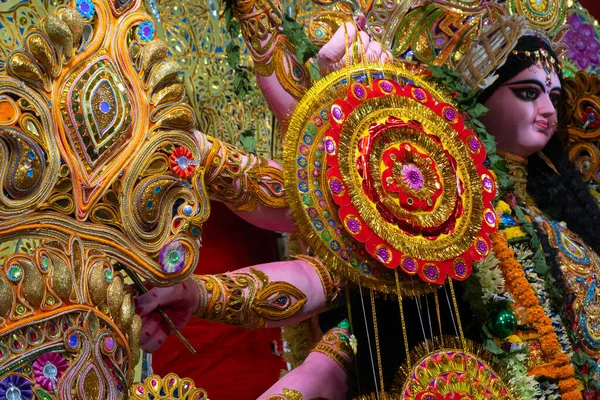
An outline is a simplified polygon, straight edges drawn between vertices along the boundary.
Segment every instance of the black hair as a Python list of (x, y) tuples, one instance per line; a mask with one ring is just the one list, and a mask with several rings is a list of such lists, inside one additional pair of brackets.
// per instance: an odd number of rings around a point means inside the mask
[(498, 78), (487, 88), (479, 95), (478, 99), (479, 103), (484, 104), (495, 91), (499, 87), (511, 79), (522, 71), (538, 63), (538, 59), (534, 56), (526, 56), (524, 52), (534, 52), (543, 48), (551, 56), (555, 63), (554, 69), (562, 82), (562, 74), (558, 57), (546, 40), (537, 36), (527, 35), (520, 38), (513, 50), (518, 52), (518, 54), (510, 53), (506, 61), (496, 72)]
[[(600, 236), (595, 232), (600, 224), (600, 211), (589, 191), (579, 172), (569, 159), (565, 141), (556, 133), (542, 151), (553, 164), (557, 170), (558, 174), (536, 153), (528, 157), (528, 169), (527, 192), (535, 201), (537, 206), (550, 217), (555, 220), (566, 222), (570, 230), (579, 235), (583, 240), (587, 244), (600, 254)], [(541, 49), (545, 50), (554, 60), (559, 78), (562, 82), (558, 58), (546, 40), (538, 36), (526, 35), (519, 39), (515, 48), (520, 54), (509, 54), (505, 64), (497, 71), (498, 79), (478, 97), (479, 102), (484, 103), (499, 86), (511, 79), (522, 71), (538, 62), (534, 56), (527, 57), (523, 55), (527, 51), (532, 53)], [(562, 105), (558, 106), (557, 114), (563, 114)]]

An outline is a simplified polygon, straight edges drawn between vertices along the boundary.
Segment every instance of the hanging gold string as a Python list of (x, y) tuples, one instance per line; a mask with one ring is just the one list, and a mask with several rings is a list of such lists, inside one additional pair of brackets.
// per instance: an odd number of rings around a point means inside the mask
[(438, 290), (434, 290), (434, 296), (436, 311), (438, 322), (440, 333), (440, 337), (441, 345), (444, 346), (443, 337), (444, 337), (442, 329), (441, 318), (439, 302), (438, 294)]
[[(360, 31), (358, 26), (353, 19), (352, 24), (353, 22), (356, 32), (355, 44), (358, 44), (360, 52), (360, 59), (359, 61), (363, 68), (363, 71), (366, 71), (366, 66), (368, 62), (367, 57), (367, 50), (365, 45), (360, 35)], [(371, 73), (365, 73), (367, 82), (366, 83), (369, 87), (371, 84)]]
[[(349, 43), (349, 36), (347, 27), (346, 23), (343, 24), (344, 32), (345, 43), (346, 59), (346, 66), (350, 65), (351, 51), (352, 50)], [(351, 82), (351, 76), (349, 70), (351, 69), (347, 68), (346, 67), (347, 74), (347, 78), (348, 82)]]
[(384, 387), (383, 372), (381, 355), (379, 339), (375, 305), (375, 297), (374, 290), (370, 288), (371, 304), (373, 319), (374, 329), (376, 348), (378, 365), (380, 381), (380, 391), (382, 394), (385, 390)]
[(462, 326), (459, 313), (457, 299), (456, 301), (455, 293), (451, 277), (448, 277), (448, 281), (451, 293), (451, 295), (457, 319), (457, 323), (459, 332), (460, 339), (463, 346), (463, 350), (467, 351), (466, 350), (466, 342), (462, 328)]
[[(345, 285), (345, 296), (348, 318), (350, 326), (350, 332), (353, 336), (354, 334), (354, 330), (353, 325), (351, 305), (350, 296), (350, 290), (349, 285)], [(358, 360), (356, 356), (354, 358), (356, 376), (356, 380), (358, 387), (359, 393), (360, 391), (360, 383), (358, 365)]]
[(394, 269), (395, 275), (396, 286), (398, 298), (399, 307), (401, 320), (401, 325), (404, 344), (406, 355), (406, 360), (409, 370), (411, 367), (410, 356), (410, 352), (405, 321), (405, 318), (403, 306), (403, 300), (398, 273), (398, 268)]

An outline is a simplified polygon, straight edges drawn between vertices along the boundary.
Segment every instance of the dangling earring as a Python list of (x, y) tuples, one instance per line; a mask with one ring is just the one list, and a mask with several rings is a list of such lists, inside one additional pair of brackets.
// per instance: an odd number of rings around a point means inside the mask
[(538, 151), (538, 155), (547, 165), (549, 167), (559, 176), (561, 176), (561, 175), (558, 171), (553, 163), (542, 151)]

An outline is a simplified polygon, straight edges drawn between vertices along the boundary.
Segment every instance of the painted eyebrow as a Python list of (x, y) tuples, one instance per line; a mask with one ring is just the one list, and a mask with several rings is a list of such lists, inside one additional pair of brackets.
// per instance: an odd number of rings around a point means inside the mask
[[(524, 80), (506, 83), (500, 86), (509, 86), (516, 85), (529, 84), (533, 84), (537, 86), (541, 89), (543, 93), (546, 93), (546, 89), (544, 85), (539, 81), (534, 79), (526, 79), (528, 80)], [(554, 89), (560, 90), (560, 88), (554, 88), (551, 90), (556, 90)]]

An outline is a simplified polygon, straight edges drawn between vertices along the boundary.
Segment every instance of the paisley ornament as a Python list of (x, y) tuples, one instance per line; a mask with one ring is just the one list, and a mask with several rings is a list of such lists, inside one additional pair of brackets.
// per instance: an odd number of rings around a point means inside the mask
[(267, 274), (254, 268), (250, 268), (251, 273), (262, 282), (262, 288), (258, 290), (255, 298), (251, 306), (256, 315), (268, 321), (279, 321), (284, 320), (290, 317), (300, 310), (307, 301), (307, 297), (301, 290), (286, 282), (278, 281), (271, 282)]

